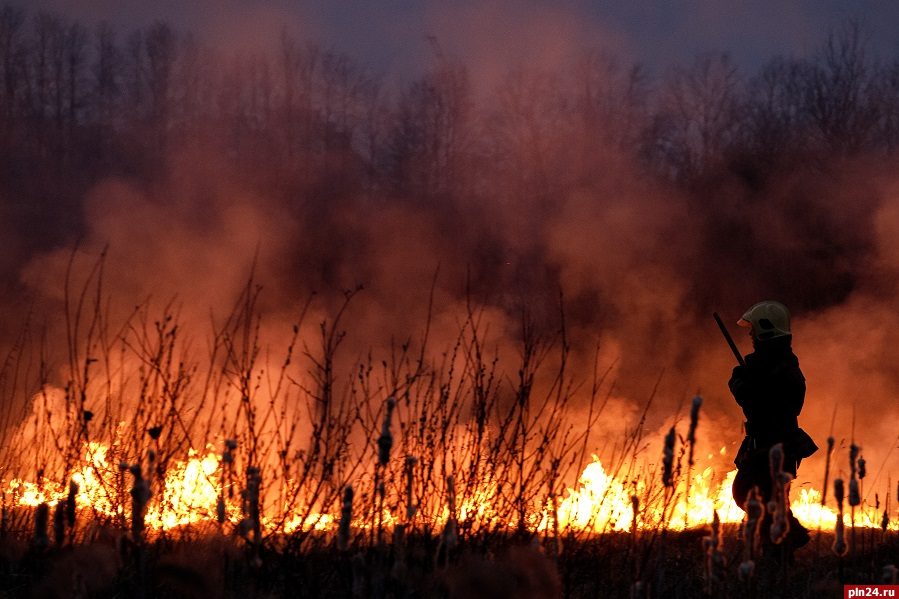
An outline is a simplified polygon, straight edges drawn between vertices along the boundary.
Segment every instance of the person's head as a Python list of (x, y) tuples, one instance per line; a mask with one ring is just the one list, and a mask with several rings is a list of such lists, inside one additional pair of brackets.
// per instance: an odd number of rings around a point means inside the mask
[(749, 328), (754, 344), (774, 339), (791, 338), (790, 315), (786, 307), (779, 302), (767, 300), (757, 303), (748, 309), (737, 323), (741, 326)]

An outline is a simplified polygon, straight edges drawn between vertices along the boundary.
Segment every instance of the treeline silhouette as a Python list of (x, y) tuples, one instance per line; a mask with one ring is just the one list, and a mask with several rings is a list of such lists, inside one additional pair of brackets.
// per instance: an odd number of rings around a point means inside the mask
[[(205, 45), (201, 37), (163, 22), (127, 31), (69, 20), (57, 15), (4, 5), (0, 11), (0, 196), (7, 223), (3, 277), (14, 283), (16, 270), (37, 250), (74, 242), (84, 231), (81, 203), (88, 190), (105, 177), (122, 177), (149, 188), (162, 187), (174, 167), (196, 153), (216, 157), (237, 181), (309, 222), (307, 243), (318, 246), (346, 241), (330, 215), (360, 202), (407, 203), (427, 208), (452, 231), (462, 214), (481, 233), (473, 258), (489, 262), (497, 242), (488, 230), (498, 222), (483, 215), (505, 213), (501, 223), (523, 238), (567, 196), (577, 191), (600, 192), (614, 176), (651, 181), (700, 206), (709, 249), (726, 240), (730, 249), (698, 267), (697, 286), (720, 273), (716, 269), (749, 253), (766, 258), (747, 222), (746, 210), (769, 210), (803, 224), (787, 230), (804, 249), (805, 241), (830, 235), (834, 241), (802, 256), (827, 266), (802, 297), (786, 298), (807, 306), (837, 300), (853, 288), (853, 265), (870, 245), (863, 227), (839, 232), (828, 203), (784, 191), (772, 192), (773, 183), (802, 172), (806, 182), (855, 160), (890, 159), (899, 147), (899, 62), (870, 55), (860, 27), (851, 22), (825, 39), (816, 52), (806, 57), (774, 57), (756, 72), (744, 75), (725, 53), (707, 53), (658, 77), (598, 51), (587, 51), (557, 72), (511, 72), (489, 89), (474, 89), (467, 66), (443, 54), (435, 40), (431, 69), (412, 80), (400, 82), (378, 75), (345, 54), (282, 33), (276, 53), (243, 56)], [(335, 256), (321, 258), (320, 275), (326, 280)], [(829, 265), (842, 260), (850, 265), (836, 274)], [(538, 235), (530, 251), (540, 256)]]

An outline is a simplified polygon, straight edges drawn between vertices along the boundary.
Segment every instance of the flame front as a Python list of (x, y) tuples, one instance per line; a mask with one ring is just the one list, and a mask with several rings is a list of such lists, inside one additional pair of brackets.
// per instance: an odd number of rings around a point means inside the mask
[[(555, 518), (558, 529), (598, 533), (660, 527), (678, 530), (708, 525), (716, 512), (721, 522), (739, 523), (744, 515), (732, 499), (731, 488), (737, 470), (719, 474), (709, 466), (672, 488), (652, 484), (647, 477), (626, 481), (607, 472), (599, 458), (593, 455), (593, 461), (585, 467), (575, 488), (569, 488), (543, 512), (537, 528), (545, 530)], [(154, 480), (150, 471), (152, 495), (144, 522), (152, 534), (203, 523), (237, 526), (242, 516), (239, 494), (229, 488), (221, 454), (208, 445), (205, 452), (190, 451), (187, 459), (170, 464), (163, 479)], [(90, 442), (85, 448), (82, 462), (70, 477), (78, 486), (76, 505), (79, 513), (124, 522), (129, 515), (125, 500), (128, 490), (125, 466), (108, 462), (109, 446)], [(336, 531), (339, 514), (323, 512), (301, 514), (299, 508), (271, 503), (261, 518), (265, 531), (290, 533), (299, 530)], [(20, 506), (54, 505), (67, 497), (68, 487), (59, 481), (27, 481), (15, 478), (4, 487), (4, 501)], [(798, 520), (811, 529), (833, 530), (837, 520), (837, 511), (822, 504), (820, 491), (801, 488), (790, 506)], [(470, 495), (470, 499), (458, 507), (458, 520), (502, 520), (484, 500), (496, 490), (484, 488)], [(881, 527), (881, 521), (874, 509), (859, 509), (854, 516), (856, 526)], [(402, 521), (402, 517), (384, 508), (380, 522), (389, 527)], [(218, 503), (226, 498), (224, 523), (217, 522)], [(443, 525), (450, 514), (444, 508), (434, 525)], [(845, 513), (844, 524), (852, 526), (852, 515)], [(359, 520), (353, 524), (366, 529), (370, 524)], [(899, 525), (891, 519), (890, 530), (899, 530)]]

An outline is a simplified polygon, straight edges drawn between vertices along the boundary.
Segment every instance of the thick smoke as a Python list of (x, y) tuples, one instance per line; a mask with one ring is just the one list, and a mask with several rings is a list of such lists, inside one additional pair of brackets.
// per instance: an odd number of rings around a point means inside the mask
[[(345, 369), (368, 354), (385, 361), (394, 345), (427, 338), (434, 357), (451, 348), (471, 306), (485, 310), (490, 340), (504, 367), (514, 371), (524, 313), (549, 337), (558, 334), (564, 314), (574, 380), (588, 389), (597, 345), (600, 369), (610, 368), (611, 406), (591, 440), (597, 449), (637, 423), (644, 403), (654, 401), (646, 426), (651, 432), (685, 416), (693, 393), (706, 396), (700, 435), (710, 453), (739, 440), (741, 417), (725, 387), (733, 360), (710, 315), (716, 309), (732, 325), (746, 307), (762, 299), (779, 299), (794, 311), (795, 348), (810, 386), (802, 424), (823, 448), (829, 434), (861, 445), (871, 465), (897, 466), (891, 451), (899, 410), (892, 396), (899, 380), (894, 339), (899, 265), (897, 187), (895, 169), (897, 90), (888, 88), (890, 70), (867, 62), (866, 105), (845, 116), (810, 113), (794, 121), (777, 121), (815, 92), (838, 94), (838, 86), (815, 88), (835, 57), (855, 65), (862, 57), (827, 50), (778, 72), (777, 61), (757, 78), (741, 76), (725, 57), (707, 56), (658, 80), (596, 53), (582, 52), (560, 42), (576, 24), (560, 16), (550, 30), (559, 44), (542, 64), (505, 71), (499, 64), (465, 64), (439, 54), (422, 80), (393, 89), (344, 56), (284, 39), (277, 56), (241, 61), (200, 45), (185, 35), (153, 26), (120, 45), (114, 118), (75, 105), (68, 116), (13, 86), (5, 119), (31, 110), (32, 121), (11, 128), (0, 195), (9, 243), (2, 263), (4, 281), (10, 281), (2, 329), (12, 337), (27, 316), (46, 326), (50, 356), (64, 355), (61, 318), (66, 282), (78, 286), (101, 254), (112, 320), (122, 322), (136, 304), (175, 305), (198, 339), (228, 314), (248, 280), (260, 283), (264, 344), (278, 346), (313, 293), (312, 312), (302, 333), (314, 336), (319, 322), (333, 319), (349, 290), (362, 287), (343, 316)], [(173, 54), (167, 77), (149, 69), (149, 44), (160, 41)], [(765, 86), (770, 74), (784, 105), (767, 106), (753, 94)], [(861, 140), (848, 137), (873, 109), (876, 113)], [(24, 53), (33, 34), (28, 20), (19, 29)], [(83, 103), (99, 102), (90, 84), (84, 84)], [(825, 118), (851, 122), (847, 133)], [(130, 97), (128, 72), (139, 73)], [(471, 13), (463, 21), (479, 24), (482, 14)], [(837, 51), (854, 40), (836, 37)], [(808, 472), (823, 464), (819, 453)], [(736, 341), (748, 353), (748, 338)]]

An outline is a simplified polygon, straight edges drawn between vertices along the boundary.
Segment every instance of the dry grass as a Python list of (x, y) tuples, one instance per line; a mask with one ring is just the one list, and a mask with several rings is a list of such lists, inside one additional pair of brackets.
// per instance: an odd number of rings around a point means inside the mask
[[(759, 541), (766, 530), (716, 523), (711, 530), (671, 531), (673, 505), (688, 494), (701, 399), (693, 400), (687, 436), (678, 449), (675, 427), (665, 439), (661, 470), (639, 469), (650, 397), (639, 425), (625, 435), (606, 461), (609, 474), (633, 482), (631, 531), (591, 533), (560, 523), (557, 501), (565, 485), (583, 468), (592, 443), (587, 432), (604, 414), (604, 371), (598, 364), (588, 394), (587, 422), (578, 428), (565, 416), (580, 386), (570, 371), (563, 311), (556, 331), (542, 333), (524, 313), (520, 325), (518, 364), (504, 366), (488, 340), (483, 313), (470, 306), (453, 345), (432, 355), (426, 331), (419, 342), (398, 344), (379, 369), (370, 355), (355, 363), (342, 355), (341, 317), (358, 293), (352, 291), (330, 321), (321, 321), (314, 346), (302, 313), (280, 355), (262, 343), (258, 286), (249, 281), (228, 316), (214, 330), (206, 357), (202, 360), (170, 305), (154, 318), (147, 306), (138, 307), (120, 327), (109, 323), (102, 292), (102, 258), (67, 307), (68, 381), (54, 386), (47, 356), (39, 352), (38, 369), (29, 369), (27, 333), (4, 367), (5, 394), (33, 393), (28, 412), (4, 415), (10, 426), (2, 452), (5, 477), (30, 477), (48, 494), (56, 482), (61, 498), (55, 509), (14, 506), (14, 494), (5, 494), (0, 535), (0, 589), (6, 596), (267, 597), (601, 597), (618, 596), (815, 597), (845, 582), (877, 582), (898, 558), (895, 533), (861, 534), (862, 545), (823, 533), (790, 564), (781, 546)], [(195, 522), (159, 529), (151, 520), (177, 514), (176, 498), (162, 487), (168, 473), (211, 442), (212, 470), (199, 476), (212, 488), (211, 504), (194, 508)], [(67, 483), (93, 459), (97, 503), (74, 506), (79, 489)], [(314, 528), (324, 513), (335, 523), (325, 532)], [(858, 484), (854, 467), (849, 500), (854, 511)], [(842, 505), (842, 479), (834, 494)]]

